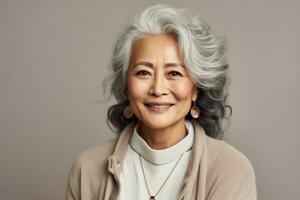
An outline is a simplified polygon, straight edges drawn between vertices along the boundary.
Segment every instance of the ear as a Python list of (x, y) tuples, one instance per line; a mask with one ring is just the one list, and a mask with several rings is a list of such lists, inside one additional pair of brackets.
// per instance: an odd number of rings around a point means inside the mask
[(192, 99), (194, 101), (198, 100), (197, 99), (199, 90), (197, 86), (194, 86), (193, 90)]

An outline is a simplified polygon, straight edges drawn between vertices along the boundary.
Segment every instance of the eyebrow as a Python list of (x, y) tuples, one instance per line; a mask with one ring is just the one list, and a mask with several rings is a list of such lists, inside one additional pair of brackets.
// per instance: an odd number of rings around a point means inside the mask
[[(154, 67), (152, 63), (144, 61), (141, 61), (136, 63), (133, 65), (133, 69), (134, 68), (139, 65), (142, 65), (152, 68)], [(179, 66), (180, 67), (185, 68), (184, 64), (178, 63), (166, 63), (165, 66), (168, 67), (175, 67)]]

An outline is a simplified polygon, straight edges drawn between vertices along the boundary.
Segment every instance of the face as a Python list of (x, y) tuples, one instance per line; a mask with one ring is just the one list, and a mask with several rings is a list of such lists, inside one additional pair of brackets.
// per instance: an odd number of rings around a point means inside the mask
[(139, 122), (153, 129), (160, 129), (169, 127), (177, 123), (183, 122), (185, 117), (190, 110), (192, 102), (196, 100), (197, 96), (197, 88), (185, 68), (182, 57), (179, 52), (179, 47), (177, 41), (170, 36), (163, 34), (147, 36), (136, 41), (133, 45), (129, 68), (127, 74), (127, 88), (126, 93), (129, 100), (130, 106), (134, 114), (140, 120)]

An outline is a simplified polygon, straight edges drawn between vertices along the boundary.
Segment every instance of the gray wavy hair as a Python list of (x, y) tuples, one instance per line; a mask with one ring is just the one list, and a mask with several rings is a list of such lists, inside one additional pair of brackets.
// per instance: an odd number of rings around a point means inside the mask
[[(110, 65), (111, 73), (103, 82), (105, 93), (105, 86), (110, 85), (110, 98), (113, 94), (118, 103), (110, 106), (107, 112), (107, 123), (109, 127), (119, 135), (120, 133), (128, 124), (137, 122), (138, 119), (134, 116), (128, 119), (123, 116), (123, 110), (129, 103), (125, 93), (126, 83), (126, 75), (130, 60), (131, 50), (133, 43), (137, 40), (150, 34), (167, 34), (175, 38), (177, 41), (185, 63), (186, 69), (194, 80), (199, 90), (197, 99), (195, 103), (201, 111), (200, 117), (194, 120), (190, 114), (184, 118), (195, 121), (202, 126), (206, 134), (214, 138), (222, 138), (224, 131), (222, 127), (222, 122), (225, 117), (227, 120), (232, 113), (232, 106), (226, 105), (228, 78), (228, 66), (225, 53), (225, 42), (224, 38), (212, 33), (209, 26), (197, 16), (192, 15), (190, 11), (186, 9), (172, 7), (164, 4), (159, 4), (147, 8), (141, 13), (135, 16), (132, 25), (128, 26), (116, 41)], [(230, 112), (229, 116), (226, 116), (226, 108), (229, 108)]]

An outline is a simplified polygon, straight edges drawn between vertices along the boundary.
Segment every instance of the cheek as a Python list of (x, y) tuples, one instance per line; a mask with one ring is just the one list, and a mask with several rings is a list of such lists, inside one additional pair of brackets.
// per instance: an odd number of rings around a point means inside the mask
[(133, 79), (128, 79), (127, 85), (128, 95), (129, 100), (131, 100), (134, 105), (136, 102), (136, 101), (140, 100), (142, 101), (145, 97), (147, 93), (147, 86), (146, 84), (139, 81), (137, 81)]
[(185, 99), (191, 99), (193, 90), (193, 85), (190, 81), (186, 80), (183, 80), (176, 82), (172, 85), (173, 91), (175, 95), (178, 100)]

